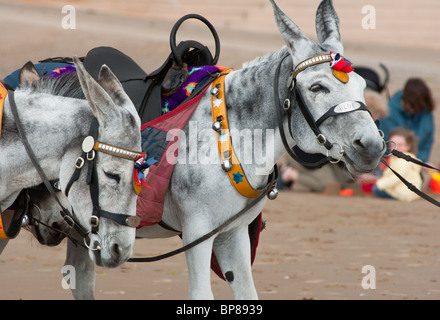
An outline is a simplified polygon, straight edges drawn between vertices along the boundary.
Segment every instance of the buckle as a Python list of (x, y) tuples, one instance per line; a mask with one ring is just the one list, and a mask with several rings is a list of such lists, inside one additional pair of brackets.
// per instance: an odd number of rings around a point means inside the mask
[(287, 111), (291, 108), (291, 103), (290, 98), (289, 100), (288, 98), (284, 100), (283, 104), (283, 108), (286, 112)]
[(319, 145), (323, 146), (325, 145), (327, 141), (326, 137), (322, 134), (319, 134), (317, 137), (318, 144), (321, 144)]
[(89, 225), (90, 223), (91, 227), (95, 227), (95, 228), (99, 226), (99, 217), (98, 217), (94, 215), (92, 215), (89, 220)]
[(71, 216), (67, 215), (66, 215), (63, 217), (65, 221), (70, 227), (74, 227), (75, 226), (75, 222), (73, 218)]
[(81, 169), (84, 165), (85, 161), (82, 157), (78, 157), (75, 162), (75, 166), (77, 169)]
[(91, 150), (91, 151), (87, 153), (87, 160), (90, 161), (94, 160), (95, 156), (95, 150)]

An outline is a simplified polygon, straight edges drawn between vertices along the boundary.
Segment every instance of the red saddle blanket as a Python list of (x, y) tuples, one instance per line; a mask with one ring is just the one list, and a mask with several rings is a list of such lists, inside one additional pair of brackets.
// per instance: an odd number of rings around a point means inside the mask
[(140, 227), (145, 226), (150, 226), (159, 223), (162, 219), (163, 207), (166, 193), (169, 185), (175, 162), (170, 160), (176, 160), (178, 155), (178, 145), (181, 131), (188, 122), (203, 96), (203, 92), (194, 98), (170, 112), (154, 120), (144, 124), (141, 128), (142, 138), (142, 149), (146, 154), (146, 162), (149, 163), (148, 171), (145, 175), (143, 183), (148, 186), (141, 189), (137, 199), (137, 215), (141, 217)]
[[(142, 125), (141, 129), (142, 135), (142, 150), (146, 153), (145, 161), (148, 165), (148, 169), (142, 173), (142, 179), (138, 180), (148, 187), (142, 187), (137, 199), (136, 213), (141, 219), (139, 227), (154, 225), (162, 221), (162, 217), (165, 197), (173, 171), (175, 163), (172, 159), (176, 160), (178, 155), (178, 142), (181, 140), (179, 135), (192, 116), (208, 86), (204, 91), (191, 100), (158, 118)], [(254, 261), (259, 240), (259, 236), (262, 224), (262, 214), (249, 226), (249, 233), (251, 245), (251, 264)], [(220, 278), (224, 278), (214, 253), (211, 260), (211, 268)]]

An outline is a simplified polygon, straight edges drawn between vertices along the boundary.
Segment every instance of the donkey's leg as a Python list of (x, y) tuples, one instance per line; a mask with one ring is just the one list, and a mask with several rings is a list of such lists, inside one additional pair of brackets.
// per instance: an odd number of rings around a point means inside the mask
[(0, 239), (0, 254), (1, 254), (8, 243), (9, 241), (9, 239)]
[(75, 286), (71, 286), (71, 290), (73, 295), (76, 300), (91, 300), (95, 299), (94, 296), (95, 276), (94, 263), (90, 258), (88, 254), (88, 249), (84, 248), (84, 247), (73, 244), (72, 241), (68, 240), (67, 251), (65, 266), (72, 266), (75, 273)]
[[(212, 252), (213, 239), (211, 238), (186, 251), (186, 257), (189, 275), (189, 298), (195, 300), (208, 300), (214, 298), (211, 287), (210, 276), (210, 264)], [(183, 244), (185, 245), (198, 238), (197, 236), (185, 237), (185, 232), (183, 235)], [(186, 232), (186, 234), (190, 234), (193, 232)]]
[(233, 292), (235, 299), (259, 299), (254, 284), (252, 275), (251, 264), (250, 243), (248, 229), (247, 225), (243, 227), (226, 232), (218, 236), (214, 243), (214, 252), (223, 274), (225, 278), (228, 282)]

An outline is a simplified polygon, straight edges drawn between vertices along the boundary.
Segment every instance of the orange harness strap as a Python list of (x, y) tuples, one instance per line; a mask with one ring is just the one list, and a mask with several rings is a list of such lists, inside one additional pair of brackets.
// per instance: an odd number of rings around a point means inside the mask
[(237, 191), (243, 196), (249, 198), (255, 198), (259, 196), (263, 190), (257, 190), (252, 187), (247, 179), (243, 169), (235, 154), (232, 146), (228, 123), (225, 99), (224, 82), (226, 75), (230, 73), (233, 69), (229, 69), (222, 72), (221, 76), (216, 79), (213, 83), (211, 92), (212, 98), (212, 106), (213, 128), (217, 133), (218, 146), (219, 154), (222, 165), (228, 176), (231, 183)]
[[(0, 84), (0, 136), (1, 138), (2, 119), (3, 110), (5, 98), (7, 94), (7, 91), (1, 83)], [(0, 211), (0, 239), (8, 239), (4, 229), (1, 214), (1, 209)]]
[(5, 232), (3, 225), (1, 214), (1, 210), (0, 213), (0, 239), (9, 239)]
[(0, 84), (0, 139), (1, 137), (2, 119), (2, 118), (4, 103), (7, 93), (7, 91), (1, 83)]

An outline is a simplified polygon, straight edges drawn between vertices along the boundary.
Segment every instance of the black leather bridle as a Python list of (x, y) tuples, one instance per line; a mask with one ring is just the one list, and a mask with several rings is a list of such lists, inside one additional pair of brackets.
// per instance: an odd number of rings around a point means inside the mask
[[(358, 111), (369, 111), (364, 103), (360, 101), (347, 101), (332, 107), (317, 120), (315, 120), (305, 102), (301, 92), (296, 84), (296, 77), (298, 73), (312, 66), (330, 61), (330, 55), (320, 55), (307, 59), (300, 63), (294, 69), (291, 77), (289, 80), (288, 85), (290, 96), (281, 103), (279, 96), (279, 78), (282, 65), (286, 58), (291, 57), (288, 52), (280, 61), (275, 72), (274, 83), (274, 95), (277, 117), (278, 126), (283, 144), (288, 154), (296, 161), (308, 168), (314, 169), (322, 166), (327, 163), (339, 163), (346, 152), (338, 142), (330, 142), (320, 129), (320, 125), (329, 118), (342, 114)], [(289, 134), (293, 140), (291, 120), (292, 105), (292, 101), (296, 102), (307, 123), (315, 135), (318, 143), (326, 148), (327, 152), (326, 156), (319, 154), (308, 154), (304, 152), (297, 146), (291, 148), (288, 144), (283, 121), (287, 116), (288, 122)], [(339, 160), (329, 156), (329, 152), (336, 144), (340, 149), (340, 155)]]
[[(288, 85), (291, 94), (291, 98), (287, 98), (281, 104), (279, 100), (279, 78), (281, 67), (284, 61), (291, 54), (286, 54), (281, 60), (276, 69), (274, 83), (274, 88), (275, 102), (277, 113), (278, 126), (283, 144), (289, 155), (296, 161), (307, 168), (311, 169), (315, 169), (320, 167), (327, 163), (337, 163), (341, 161), (345, 152), (342, 147), (337, 143), (330, 143), (320, 130), (319, 126), (327, 119), (338, 115), (356, 111), (369, 111), (364, 103), (360, 101), (349, 101), (332, 107), (323, 115), (319, 119), (315, 121), (308, 108), (304, 100), (300, 91), (296, 85), (296, 75), (300, 72), (311, 66), (329, 61), (325, 55), (316, 56), (305, 60), (299, 64), (294, 70)], [(341, 157), (336, 160), (329, 156), (327, 151), (327, 156), (312, 154), (307, 154), (297, 147), (291, 148), (288, 144), (283, 124), (283, 119), (288, 116), (288, 124), (291, 137), (294, 141), (291, 129), (291, 101), (295, 101), (302, 113), (305, 119), (317, 138), (318, 143), (323, 146), (329, 151), (335, 145), (339, 145)], [(406, 187), (424, 199), (440, 208), (440, 202), (420, 190), (389, 166), (389, 165), (384, 159), (385, 155), (380, 161), (389, 168)], [(394, 149), (386, 156), (393, 155), (416, 164), (436, 171), (440, 171), (439, 169)], [(378, 130), (382, 137), (384, 136), (378, 125)], [(281, 111), (284, 110), (284, 115)]]
[[(88, 164), (87, 182), (90, 187), (90, 191), (93, 207), (93, 212), (89, 221), (91, 228), (91, 233), (99, 235), (99, 222), (100, 218), (104, 218), (109, 219), (121, 225), (136, 228), (139, 224), (141, 219), (137, 216), (132, 216), (119, 213), (112, 213), (101, 209), (99, 203), (99, 186), (95, 158), (95, 151), (99, 151), (130, 160), (135, 161), (144, 154), (134, 151), (124, 149), (103, 143), (97, 141), (99, 124), (95, 117), (92, 122), (89, 134), (83, 141), (82, 147), (83, 151), (82, 155), (78, 157), (75, 163), (76, 168), (65, 190), (65, 195), (67, 196), (73, 183), (78, 180), (82, 169), (87, 162)], [(56, 194), (55, 190), (40, 165), (24, 133), (24, 129), (19, 116), (14, 96), (14, 91), (9, 91), (8, 93), (11, 110), (15, 121), (20, 138), (34, 166), (41, 178), (48, 191), (61, 208), (60, 213), (63, 218), (67, 223), (71, 227), (83, 238), (86, 245), (90, 250), (100, 250), (99, 246), (95, 248), (91, 248), (86, 242), (90, 232), (79, 221), (76, 216), (63, 206)]]

